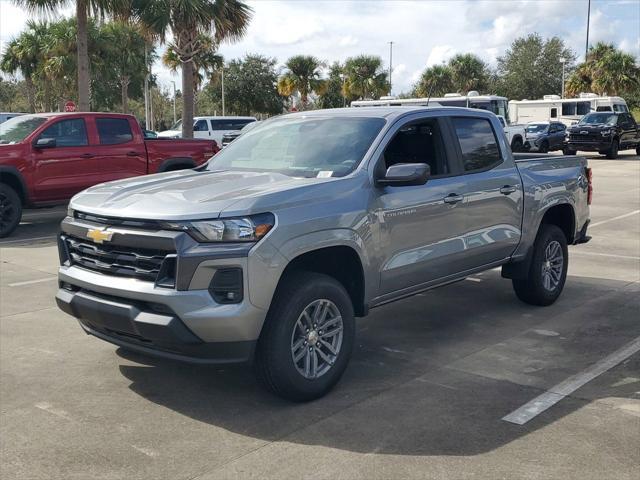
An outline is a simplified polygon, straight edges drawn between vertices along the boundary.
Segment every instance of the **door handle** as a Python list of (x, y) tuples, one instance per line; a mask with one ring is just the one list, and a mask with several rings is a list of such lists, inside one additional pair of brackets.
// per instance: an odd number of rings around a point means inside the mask
[(139, 156), (138, 152), (133, 151), (129, 151), (128, 153), (127, 151), (127, 156), (131, 156), (131, 157), (135, 156)]
[(517, 190), (516, 186), (510, 185), (506, 185), (501, 188), (500, 189), (500, 193), (506, 195), (508, 195), (515, 192)]
[(450, 194), (444, 198), (444, 202), (448, 204), (455, 204), (463, 200), (463, 196), (453, 193)]
[(81, 155), (81, 158), (92, 158), (94, 155), (90, 153), (85, 153)]

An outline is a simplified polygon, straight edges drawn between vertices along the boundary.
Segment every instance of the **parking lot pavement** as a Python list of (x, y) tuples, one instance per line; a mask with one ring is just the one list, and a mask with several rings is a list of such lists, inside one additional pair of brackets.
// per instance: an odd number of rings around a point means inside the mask
[(55, 244), (56, 219), (21, 226), (15, 238), (0, 241), (0, 432), (1, 438), (0, 477), (26, 479), (123, 479), (331, 478), (342, 479), (437, 478), (637, 479), (640, 463), (640, 352), (629, 356), (521, 426), (501, 419), (524, 405), (585, 371), (640, 338), (640, 158), (623, 154), (619, 160), (589, 160), (594, 172), (591, 243), (570, 248), (569, 276), (562, 298), (551, 307), (537, 308), (521, 304), (496, 269), (461, 282), (373, 310), (370, 316), (360, 320), (354, 357), (341, 382), (326, 398), (307, 404), (290, 404), (261, 391), (246, 368), (191, 366), (144, 358), (85, 335), (75, 321), (55, 308), (57, 254)]

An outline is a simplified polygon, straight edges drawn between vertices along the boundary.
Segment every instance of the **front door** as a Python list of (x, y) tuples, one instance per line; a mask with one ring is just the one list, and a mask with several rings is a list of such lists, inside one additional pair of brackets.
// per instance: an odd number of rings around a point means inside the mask
[(467, 269), (475, 268), (503, 260), (512, 254), (520, 241), (523, 206), (522, 182), (518, 171), (512, 160), (502, 153), (508, 148), (504, 142), (500, 142), (490, 121), (485, 118), (456, 116), (451, 119), (464, 169), (463, 193), (465, 197), (466, 231), (464, 237), (467, 265)]
[(431, 176), (425, 185), (415, 186), (379, 187), (373, 207), (378, 237), (378, 261), (380, 265), (380, 295), (396, 296), (461, 271), (464, 252), (465, 217), (462, 191), (464, 186), (457, 162), (451, 161), (450, 152), (443, 141), (441, 122), (437, 119), (425, 118), (402, 126), (388, 144), (376, 170), (383, 172), (391, 165), (399, 163), (427, 163), (431, 169)]
[(101, 181), (101, 172), (89, 142), (85, 120), (81, 118), (71, 118), (55, 122), (44, 130), (36, 139), (55, 139), (55, 146), (46, 148), (38, 148), (34, 146), (32, 152), (35, 170), (34, 176), (35, 182), (35, 190), (38, 201), (55, 201), (69, 198), (78, 192)]

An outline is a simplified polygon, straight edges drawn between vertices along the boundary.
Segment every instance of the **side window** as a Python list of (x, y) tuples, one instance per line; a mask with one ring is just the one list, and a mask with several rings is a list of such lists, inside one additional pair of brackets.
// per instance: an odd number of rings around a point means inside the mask
[(597, 112), (606, 111), (612, 111), (612, 110), (611, 106), (598, 106), (596, 109)]
[(451, 173), (447, 160), (438, 121), (433, 119), (404, 126), (394, 136), (385, 149), (384, 156), (385, 168), (401, 163), (427, 163), (430, 167), (432, 177), (444, 175)]
[(481, 118), (457, 117), (452, 119), (461, 150), (465, 171), (469, 172), (488, 169), (502, 162), (500, 152), (495, 134), (489, 120)]
[(565, 116), (572, 116), (576, 114), (576, 104), (567, 102), (562, 104), (562, 115)]
[(79, 119), (73, 119), (63, 120), (55, 123), (46, 129), (40, 134), (39, 139), (48, 138), (54, 138), (56, 141), (56, 146), (63, 147), (86, 146), (88, 142), (84, 119), (77, 118)]
[(551, 118), (557, 118), (558, 109), (554, 107), (555, 108), (551, 108)]
[(128, 119), (122, 118), (96, 118), (96, 124), (98, 132), (100, 144), (105, 145), (111, 145), (125, 143), (129, 142), (133, 140), (133, 136)]
[(201, 119), (196, 121), (193, 128), (194, 132), (199, 131), (208, 131), (208, 129), (207, 120), (203, 119)]
[(585, 115), (591, 112), (591, 106), (590, 102), (586, 101), (588, 102), (577, 102), (576, 107), (576, 114), (579, 115)]

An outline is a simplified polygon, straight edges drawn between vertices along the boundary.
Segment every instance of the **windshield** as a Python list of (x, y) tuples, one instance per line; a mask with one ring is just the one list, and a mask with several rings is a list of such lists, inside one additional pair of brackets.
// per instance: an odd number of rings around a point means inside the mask
[(275, 172), (298, 177), (339, 177), (351, 173), (359, 164), (373, 141), (385, 123), (384, 119), (378, 118), (346, 117), (323, 118), (319, 117), (301, 117), (291, 118), (283, 117), (260, 125), (243, 134), (227, 147), (215, 156), (207, 166), (208, 170), (228, 169)]
[(526, 128), (526, 132), (529, 133), (542, 133), (546, 131), (548, 127), (548, 124), (529, 124)]
[(173, 124), (170, 128), (170, 130), (182, 130), (182, 120), (178, 120), (177, 122)]
[(0, 144), (12, 144), (19, 143), (46, 121), (47, 119), (43, 117), (29, 116), (23, 116), (15, 117), (1, 124), (0, 125)]
[(610, 125), (616, 125), (617, 121), (617, 115), (609, 113), (592, 113), (586, 115), (579, 121), (579, 125), (599, 124)]

